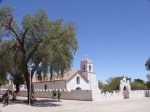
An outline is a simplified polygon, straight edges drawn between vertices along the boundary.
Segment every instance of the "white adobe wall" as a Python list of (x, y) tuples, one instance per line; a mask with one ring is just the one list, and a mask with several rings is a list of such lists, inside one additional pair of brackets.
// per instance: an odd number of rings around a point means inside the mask
[(129, 94), (131, 98), (139, 98), (137, 97), (141, 98), (139, 97), (145, 97), (146, 95), (145, 90), (134, 90), (130, 91), (130, 94)]
[(101, 99), (101, 90), (99, 89), (94, 89), (90, 90), (92, 91), (92, 100), (95, 101), (100, 101)]
[(34, 83), (34, 88), (36, 89), (41, 88), (39, 89), (44, 89), (45, 85), (47, 85), (47, 89), (66, 89), (65, 84), (66, 86), (65, 81), (55, 81), (53, 82), (48, 82), (38, 83)]
[[(60, 96), (61, 99), (74, 100), (90, 101), (92, 101), (92, 94), (91, 90), (73, 90), (69, 91), (61, 91), (61, 98)], [(48, 91), (44, 91), (40, 90), (35, 92), (35, 96), (38, 98), (52, 98), (52, 91), (46, 90)], [(23, 96), (27, 97), (27, 91), (21, 91), (16, 95), (19, 96)], [(57, 97), (56, 95), (56, 99), (57, 101)]]
[[(104, 93), (102, 93), (101, 98), (102, 99), (108, 99), (108, 100), (112, 99), (116, 100), (117, 99), (124, 99), (124, 97), (123, 92), (117, 91), (119, 92), (113, 91), (113, 93), (108, 92)], [(137, 98), (150, 97), (150, 90), (133, 90), (135, 91), (130, 91), (129, 94), (129, 99), (132, 98)]]
[(90, 82), (90, 90), (95, 89), (99, 89), (98, 84), (97, 77), (96, 79), (96, 74), (94, 73), (88, 73), (88, 78)]
[[(79, 87), (83, 90), (89, 90), (90, 89), (90, 85), (89, 82), (88, 82), (84, 79), (82, 79), (84, 78), (80, 76), (82, 75), (77, 74), (74, 78), (67, 83), (67, 89), (70, 90), (76, 90), (77, 87)], [(80, 84), (77, 84), (77, 77), (80, 77)]]
[[(118, 92), (120, 91), (115, 91), (112, 93), (107, 92), (105, 93), (100, 94), (101, 98), (97, 97), (97, 99), (93, 99), (93, 89), (92, 91), (90, 90), (76, 90), (68, 91), (64, 90), (60, 92), (62, 93), (62, 94), (61, 98), (63, 99), (78, 100), (82, 100), (91, 101), (91, 100), (95, 101), (110, 100), (124, 99), (123, 93)], [(130, 91), (129, 98), (137, 98), (146, 97), (150, 97), (150, 90), (137, 90), (135, 91)], [(35, 93), (36, 95), (36, 97), (40, 97), (51, 98), (52, 96), (52, 90), (50, 89), (46, 91), (43, 91), (43, 89), (36, 89)], [(21, 91), (16, 95), (20, 96), (27, 96), (27, 91), (26, 89), (22, 91)], [(1, 88), (0, 91), (1, 94), (3, 94), (7, 91), (6, 90)], [(99, 94), (98, 90), (97, 93)], [(94, 98), (96, 98), (95, 96)], [(96, 91), (95, 92), (96, 94)]]
[(114, 100), (112, 99), (116, 100), (119, 99), (124, 99), (123, 93), (118, 92), (114, 91), (112, 92), (114, 93), (109, 92), (103, 93), (101, 95), (101, 99), (108, 100)]
[[(45, 89), (45, 85), (47, 85), (47, 89), (66, 89), (66, 82), (64, 81), (49, 81), (45, 82), (41, 82), (33, 83), (34, 87), (34, 89)], [(26, 89), (27, 89), (26, 84), (25, 84), (23, 88)], [(20, 89), (22, 90), (21, 87)]]
[(93, 101), (97, 101), (101, 100), (101, 91), (98, 86), (98, 82), (96, 76), (96, 74), (92, 72), (90, 73), (89, 71), (88, 76), (88, 78), (90, 82), (89, 81), (90, 85), (90, 90), (92, 90), (92, 99)]

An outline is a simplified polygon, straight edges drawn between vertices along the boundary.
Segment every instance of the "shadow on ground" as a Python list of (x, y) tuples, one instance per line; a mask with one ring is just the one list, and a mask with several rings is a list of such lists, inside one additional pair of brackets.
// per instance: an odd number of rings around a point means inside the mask
[[(52, 107), (63, 106), (60, 104), (55, 104), (58, 102), (56, 101), (53, 102), (52, 100), (48, 100), (46, 99), (44, 100), (38, 100), (32, 104), (31, 105), (31, 106), (40, 107)], [(9, 101), (9, 105), (22, 104), (29, 105), (27, 101), (28, 100), (17, 100), (15, 101)]]
[(63, 106), (60, 104), (56, 104), (54, 103), (58, 101), (54, 101), (54, 102), (51, 100), (40, 100), (36, 101), (33, 105), (32, 103), (32, 106), (41, 107), (52, 107)]

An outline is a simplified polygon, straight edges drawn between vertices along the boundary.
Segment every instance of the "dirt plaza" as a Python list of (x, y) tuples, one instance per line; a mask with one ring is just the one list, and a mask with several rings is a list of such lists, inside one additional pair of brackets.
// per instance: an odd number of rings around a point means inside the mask
[(12, 102), (10, 101), (8, 106), (3, 107), (3, 105), (4, 104), (0, 103), (0, 112), (150, 112), (150, 99), (149, 97), (141, 98), (124, 99), (120, 100), (111, 100), (93, 101), (84, 101), (66, 100), (61, 100), (61, 102), (57, 102), (57, 100), (54, 102), (51, 101), (53, 100), (46, 98), (38, 98), (36, 103), (29, 106), (27, 103), (23, 102), (27, 99), (24, 97), (18, 97), (18, 102)]

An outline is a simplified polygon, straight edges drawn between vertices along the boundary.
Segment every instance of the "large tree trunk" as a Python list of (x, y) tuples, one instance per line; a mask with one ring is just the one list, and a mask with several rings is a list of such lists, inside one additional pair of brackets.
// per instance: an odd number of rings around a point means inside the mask
[(13, 96), (12, 100), (15, 101), (16, 101), (16, 98), (17, 94), (20, 90), (20, 83), (16, 83), (16, 92), (15, 90), (12, 94)]
[(27, 89), (28, 93), (27, 91), (28, 95), (27, 94), (28, 104), (29, 102), (29, 95), (30, 91), (29, 88), (29, 84), (30, 80), (28, 71), (27, 67), (27, 63), (24, 62), (24, 58), (22, 64), (24, 77), (26, 82)]
[(18, 93), (20, 90), (20, 83), (17, 83), (16, 85), (16, 89), (15, 93)]
[[(31, 98), (31, 100), (30, 99), (31, 103), (34, 101), (36, 101), (35, 93), (34, 89), (34, 85), (32, 83), (32, 79), (34, 72), (38, 66), (38, 65), (40, 62), (41, 61), (37, 61), (37, 64), (36, 62), (34, 68), (30, 71), (28, 71), (28, 69), (27, 62), (23, 60), (25, 60), (25, 58), (23, 58), (22, 64), (24, 77), (25, 79), (28, 92), (28, 96), (27, 94), (28, 100), (28, 104), (29, 102), (29, 98)], [(31, 97), (30, 96), (30, 81), (31, 83)], [(31, 76), (31, 82), (30, 79), (30, 74)]]
[(31, 83), (31, 94), (30, 91), (30, 82), (28, 85), (28, 102), (29, 104), (29, 100), (30, 98), (30, 103), (32, 103), (36, 101), (36, 99), (34, 87), (33, 83)]

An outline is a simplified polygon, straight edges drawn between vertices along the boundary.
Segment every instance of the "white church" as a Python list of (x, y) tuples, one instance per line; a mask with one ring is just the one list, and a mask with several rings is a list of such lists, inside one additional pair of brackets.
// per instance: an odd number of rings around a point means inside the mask
[[(56, 90), (56, 91), (59, 90), (62, 92), (61, 98), (64, 99), (82, 100), (96, 100), (101, 98), (101, 91), (98, 86), (98, 81), (96, 77), (96, 73), (93, 70), (93, 65), (92, 61), (86, 58), (83, 60), (81, 60), (80, 65), (80, 70), (75, 70), (64, 73), (62, 78), (60, 75), (53, 75), (52, 80), (50, 80), (50, 75), (46, 75), (46, 77), (42, 77), (42, 80), (38, 80), (37, 76), (35, 76), (32, 78), (33, 86), (34, 84), (35, 93), (37, 97), (50, 97), (51, 91)], [(26, 96), (25, 91), (27, 91), (26, 85), (21, 85), (23, 86), (19, 89), (23, 92), (19, 92), (20, 95), (22, 95)]]
[(34, 88), (37, 89), (60, 89), (65, 90), (63, 89), (68, 90), (95, 90), (95, 89), (99, 90), (100, 93), (100, 91), (98, 85), (98, 80), (97, 82), (96, 74), (93, 70), (93, 65), (92, 61), (86, 58), (83, 60), (81, 60), (80, 66), (80, 70), (75, 70), (64, 73), (63, 78), (61, 78), (58, 76), (54, 76), (51, 82), (50, 79), (50, 75), (47, 75), (47, 77), (43, 78), (43, 81), (39, 80), (38, 79), (35, 75), (32, 80), (32, 81), (34, 85)]

